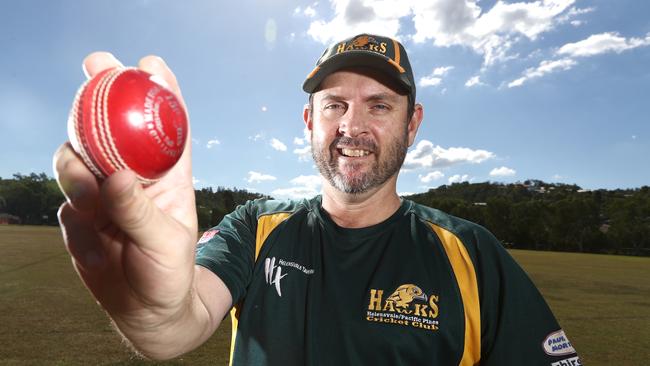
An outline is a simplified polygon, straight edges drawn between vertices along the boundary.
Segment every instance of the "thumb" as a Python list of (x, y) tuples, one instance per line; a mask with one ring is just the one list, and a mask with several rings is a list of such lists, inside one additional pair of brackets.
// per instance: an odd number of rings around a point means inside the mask
[(148, 247), (155, 250), (161, 243), (178, 236), (178, 232), (174, 233), (174, 229), (178, 228), (175, 222), (158, 208), (152, 200), (145, 193), (135, 174), (130, 171), (118, 171), (106, 179), (101, 189), (102, 204), (110, 220), (116, 225), (141, 247)]

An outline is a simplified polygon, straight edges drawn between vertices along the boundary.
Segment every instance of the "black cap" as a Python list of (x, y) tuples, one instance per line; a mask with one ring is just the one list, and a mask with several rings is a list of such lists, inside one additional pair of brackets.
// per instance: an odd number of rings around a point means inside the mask
[(414, 101), (416, 92), (414, 78), (407, 54), (402, 44), (391, 38), (368, 34), (361, 34), (336, 43), (327, 48), (317, 62), (315, 68), (307, 77), (303, 85), (303, 90), (308, 93), (314, 93), (325, 77), (338, 70), (349, 67), (358, 66), (369, 67), (380, 71), (398, 82)]

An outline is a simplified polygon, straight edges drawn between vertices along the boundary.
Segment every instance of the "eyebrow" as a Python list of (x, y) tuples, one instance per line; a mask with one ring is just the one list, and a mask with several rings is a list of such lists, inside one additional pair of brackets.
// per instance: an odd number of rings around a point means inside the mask
[(368, 101), (386, 101), (394, 103), (398, 101), (399, 95), (395, 95), (387, 93), (379, 93), (371, 95), (365, 99)]
[(326, 94), (320, 99), (323, 101), (330, 100), (334, 100), (339, 101), (344, 99), (344, 98), (338, 95), (329, 93), (327, 94)]
[[(398, 101), (399, 95), (394, 95), (387, 93), (377, 93), (369, 96), (365, 98), (365, 101), (383, 101), (394, 102)], [(335, 94), (328, 93), (323, 96), (321, 100), (323, 101), (330, 100), (341, 101), (347, 99), (342, 96)]]

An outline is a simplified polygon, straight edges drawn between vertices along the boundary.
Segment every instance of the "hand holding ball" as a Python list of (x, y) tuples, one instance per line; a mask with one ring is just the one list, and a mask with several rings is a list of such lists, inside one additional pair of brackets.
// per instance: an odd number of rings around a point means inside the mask
[(136, 68), (113, 68), (101, 72), (84, 84), (79, 90), (75, 98), (68, 122), (68, 133), (72, 146), (92, 172), (101, 180), (119, 170), (129, 169), (135, 172), (139, 180), (146, 184), (154, 183), (175, 165), (183, 153), (188, 133), (187, 115), (181, 103), (171, 91), (152, 80), (152, 75)]

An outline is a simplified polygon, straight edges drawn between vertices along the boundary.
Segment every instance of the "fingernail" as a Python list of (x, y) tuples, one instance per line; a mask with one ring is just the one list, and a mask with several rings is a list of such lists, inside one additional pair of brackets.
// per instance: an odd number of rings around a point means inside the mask
[(170, 89), (170, 87), (166, 80), (161, 76), (156, 74), (153, 74), (149, 79), (154, 82), (163, 87), (167, 89)]
[(164, 65), (166, 65), (166, 63), (162, 57), (158, 56), (154, 56), (157, 60), (159, 62)]

